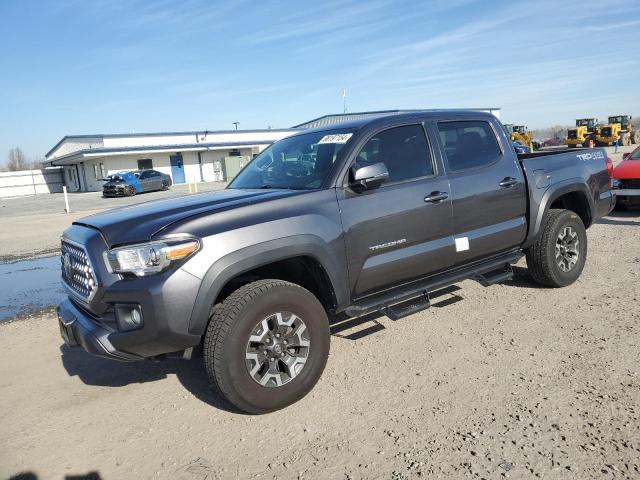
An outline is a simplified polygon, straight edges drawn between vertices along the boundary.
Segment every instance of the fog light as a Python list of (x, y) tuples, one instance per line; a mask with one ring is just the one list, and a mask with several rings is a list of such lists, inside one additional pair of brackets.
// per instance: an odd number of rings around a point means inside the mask
[(128, 305), (116, 304), (115, 308), (116, 314), (116, 318), (120, 331), (126, 331), (140, 328), (143, 324), (143, 319), (140, 305)]

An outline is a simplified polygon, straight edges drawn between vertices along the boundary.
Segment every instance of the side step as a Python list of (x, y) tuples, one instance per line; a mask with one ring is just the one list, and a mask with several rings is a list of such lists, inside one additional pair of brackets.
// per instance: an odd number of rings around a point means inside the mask
[(513, 278), (514, 274), (513, 270), (510, 264), (504, 265), (504, 267), (474, 276), (473, 279), (480, 283), (482, 286), (487, 287), (494, 284), (509, 280)]
[(385, 305), (379, 309), (380, 313), (395, 321), (423, 310), (427, 309), (431, 306), (428, 292), (424, 291), (418, 296), (391, 306)]

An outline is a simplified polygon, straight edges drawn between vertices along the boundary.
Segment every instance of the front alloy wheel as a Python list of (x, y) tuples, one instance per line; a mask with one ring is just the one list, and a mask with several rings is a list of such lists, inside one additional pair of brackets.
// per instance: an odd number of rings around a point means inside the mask
[(205, 366), (212, 388), (239, 410), (250, 413), (265, 413), (283, 408), (301, 399), (313, 388), (323, 371), (328, 358), (330, 334), (326, 311), (316, 297), (309, 291), (296, 284), (276, 279), (264, 279), (241, 286), (214, 307), (205, 336), (203, 354)]
[(287, 384), (297, 376), (305, 366), (311, 346), (308, 329), (302, 319), (290, 312), (278, 312), (262, 320), (253, 330), (246, 348), (246, 364), (249, 374), (259, 384), (266, 387), (277, 387)]

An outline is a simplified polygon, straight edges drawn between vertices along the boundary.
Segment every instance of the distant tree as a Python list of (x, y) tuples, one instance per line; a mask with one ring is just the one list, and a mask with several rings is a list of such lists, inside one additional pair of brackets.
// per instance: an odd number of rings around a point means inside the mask
[(44, 168), (44, 163), (45, 159), (43, 158), (34, 157), (30, 160), (29, 164), (29, 168), (35, 170), (39, 170)]
[(8, 155), (7, 170), (10, 171), (16, 171), (25, 170), (30, 168), (29, 162), (27, 160), (25, 155), (20, 148), (17, 147), (10, 150)]

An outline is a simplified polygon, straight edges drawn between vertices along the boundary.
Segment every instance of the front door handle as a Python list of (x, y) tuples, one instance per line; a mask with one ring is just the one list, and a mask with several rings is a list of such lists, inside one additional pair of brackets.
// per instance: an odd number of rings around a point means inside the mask
[(448, 198), (448, 196), (447, 192), (434, 191), (424, 198), (425, 203), (439, 203)]
[(510, 188), (517, 184), (518, 180), (512, 177), (505, 177), (498, 185), (502, 188)]

